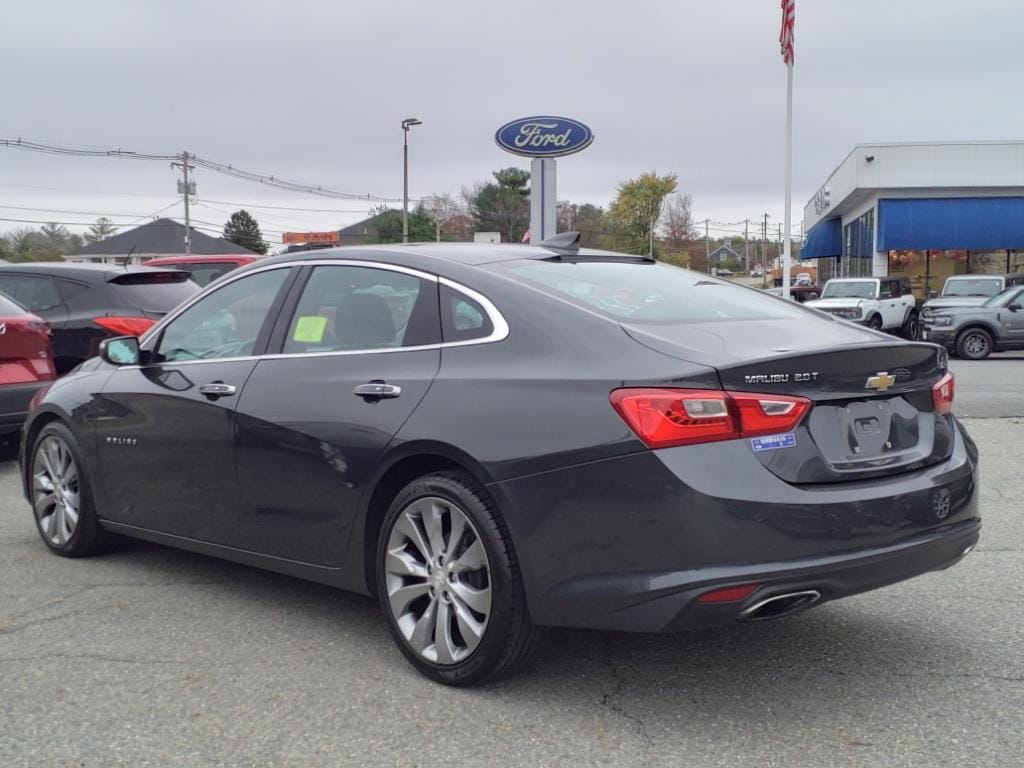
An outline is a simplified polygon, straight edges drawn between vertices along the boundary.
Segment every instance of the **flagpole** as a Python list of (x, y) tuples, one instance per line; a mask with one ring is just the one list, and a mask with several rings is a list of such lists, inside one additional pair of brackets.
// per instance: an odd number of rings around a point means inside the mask
[(787, 113), (786, 126), (785, 169), (785, 201), (784, 224), (784, 239), (782, 259), (782, 279), (783, 295), (785, 299), (790, 299), (791, 255), (791, 223), (792, 161), (792, 121), (793, 81), (793, 57), (791, 53), (787, 62)]

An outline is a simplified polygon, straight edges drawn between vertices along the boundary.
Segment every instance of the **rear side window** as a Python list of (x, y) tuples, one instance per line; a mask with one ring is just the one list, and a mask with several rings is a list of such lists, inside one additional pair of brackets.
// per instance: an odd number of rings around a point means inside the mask
[(2, 294), (0, 294), (0, 316), (7, 317), (16, 317), (26, 314), (26, 310), (15, 302), (8, 298)]
[(522, 260), (498, 265), (514, 277), (545, 292), (620, 321), (655, 323), (699, 322), (713, 320), (750, 320), (807, 317), (807, 311), (794, 302), (782, 302), (770, 295), (730, 283), (722, 283), (697, 272), (660, 263), (595, 261), (561, 262)]
[(65, 302), (71, 301), (79, 296), (87, 293), (93, 289), (89, 285), (68, 280), (58, 278), (55, 282)]
[(60, 306), (62, 302), (53, 280), (47, 277), (28, 275), (0, 275), (0, 289), (31, 312), (40, 312)]
[(444, 342), (455, 342), (486, 338), (494, 332), (493, 323), (485, 310), (478, 302), (462, 293), (445, 285), (441, 285), (442, 324)]
[(436, 285), (413, 275), (390, 270), (352, 266), (318, 266), (312, 270), (290, 324), (282, 351), (289, 354), (371, 350), (416, 346), (439, 342)]
[(231, 271), (237, 267), (236, 263), (228, 262), (222, 263), (204, 263), (192, 265), (186, 265), (185, 269), (191, 273), (191, 280), (201, 287), (204, 287), (210, 283)]
[(107, 282), (115, 296), (129, 305), (144, 311), (161, 314), (166, 313), (196, 293), (200, 288), (189, 279), (187, 274), (164, 271), (148, 271), (144, 272), (129, 272)]

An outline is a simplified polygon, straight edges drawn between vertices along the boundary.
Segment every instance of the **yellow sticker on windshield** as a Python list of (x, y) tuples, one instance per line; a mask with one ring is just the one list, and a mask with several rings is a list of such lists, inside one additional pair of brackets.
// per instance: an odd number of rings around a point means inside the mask
[(327, 320), (327, 318), (322, 316), (303, 316), (298, 318), (293, 336), (293, 340), (297, 342), (310, 343), (316, 343), (322, 341)]

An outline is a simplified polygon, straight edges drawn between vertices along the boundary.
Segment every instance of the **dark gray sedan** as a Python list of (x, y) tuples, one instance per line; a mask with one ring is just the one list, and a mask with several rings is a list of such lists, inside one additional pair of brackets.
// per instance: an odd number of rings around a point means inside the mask
[(940, 344), (964, 358), (978, 360), (986, 358), (993, 352), (1024, 349), (1024, 287), (1018, 285), (1002, 291), (978, 306), (949, 306), (932, 309), (926, 306), (923, 315), (923, 336), (933, 343)]
[(273, 258), (233, 271), (164, 318), (143, 337), (106, 340), (97, 357), (53, 385), (32, 407), (23, 442), (24, 485), (43, 543), (58, 556), (79, 557), (101, 550), (117, 535), (141, 538), (377, 596), (399, 649), (423, 674), (449, 685), (471, 685), (509, 672), (527, 660), (548, 626), (656, 632), (774, 618), (955, 564), (979, 537), (977, 448), (952, 414), (954, 385), (942, 347), (899, 340), (700, 273), (633, 256), (577, 248), (575, 236), (531, 246), (451, 244), (340, 248)]

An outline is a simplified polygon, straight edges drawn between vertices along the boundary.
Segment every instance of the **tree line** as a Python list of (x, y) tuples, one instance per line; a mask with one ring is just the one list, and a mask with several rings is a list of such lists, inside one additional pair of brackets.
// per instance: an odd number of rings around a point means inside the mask
[[(648, 172), (618, 184), (616, 195), (608, 207), (562, 200), (557, 207), (557, 229), (580, 231), (582, 245), (650, 256), (705, 269), (703, 241), (693, 228), (690, 195), (679, 191), (677, 175)], [(491, 180), (463, 188), (460, 195), (439, 195), (420, 202), (409, 214), (409, 241), (472, 241), (474, 232), (497, 232), (503, 242), (522, 243), (530, 227), (529, 171), (510, 166), (493, 172)], [(10, 261), (34, 261), (57, 260), (114, 234), (118, 229), (108, 218), (100, 218), (82, 235), (70, 232), (63, 224), (46, 224), (36, 229), (22, 228), (0, 236), (0, 258)], [(240, 209), (225, 222), (222, 237), (257, 253), (267, 253), (269, 244), (263, 236), (256, 218)], [(382, 206), (371, 213), (372, 233), (365, 238), (367, 242), (390, 243), (402, 241), (402, 211)]]

